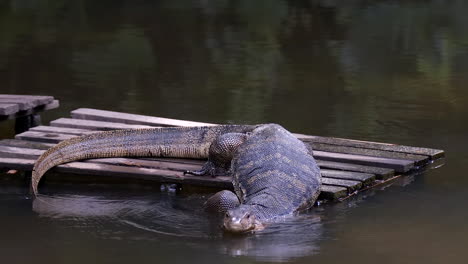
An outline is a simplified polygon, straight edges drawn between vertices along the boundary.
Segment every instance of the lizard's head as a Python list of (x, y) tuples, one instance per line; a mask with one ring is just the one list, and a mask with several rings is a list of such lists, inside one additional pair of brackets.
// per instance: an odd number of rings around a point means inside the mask
[(223, 226), (224, 230), (229, 232), (236, 233), (243, 233), (251, 231), (260, 229), (261, 224), (258, 221), (255, 216), (248, 207), (241, 206), (227, 211), (224, 217)]

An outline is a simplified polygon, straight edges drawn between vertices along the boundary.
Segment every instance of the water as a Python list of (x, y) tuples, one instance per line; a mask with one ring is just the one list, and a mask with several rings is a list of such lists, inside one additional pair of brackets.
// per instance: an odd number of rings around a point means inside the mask
[[(251, 262), (330, 263), (421, 263), (464, 262), (468, 230), (466, 205), (468, 158), (467, 116), (468, 24), (468, 3), (464, 1), (247, 1), (153, 1), (24, 1), (0, 0), (0, 93), (16, 93), (52, 95), (60, 99), (61, 108), (42, 114), (45, 122), (68, 115), (69, 111), (81, 107), (87, 107), (217, 123), (252, 123), (275, 122), (299, 133), (387, 142), (444, 149), (447, 153), (446, 166), (412, 177), (405, 178), (386, 188), (365, 193), (343, 203), (321, 206), (295, 219), (286, 219), (262, 233), (245, 237), (223, 236), (212, 219), (199, 210), (208, 194), (187, 192), (177, 194), (139, 189), (85, 188), (74, 190), (68, 185), (56, 186), (56, 191), (42, 198), (43, 203), (28, 199), (26, 186), (2, 181), (0, 189), (0, 255), (4, 262), (102, 263), (156, 262), (161, 263), (247, 263)], [(0, 138), (12, 137), (13, 122), (1, 122)]]

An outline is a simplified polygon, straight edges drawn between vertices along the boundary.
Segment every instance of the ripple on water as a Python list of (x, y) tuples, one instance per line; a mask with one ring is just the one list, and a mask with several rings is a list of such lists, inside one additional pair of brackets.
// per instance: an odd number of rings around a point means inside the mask
[[(66, 225), (94, 235), (104, 239), (127, 240), (139, 241), (144, 240), (152, 241), (156, 240), (174, 241), (196, 248), (214, 247), (220, 253), (235, 256), (249, 256), (259, 260), (274, 261), (284, 261), (294, 258), (312, 254), (318, 250), (318, 243), (322, 235), (322, 224), (319, 215), (312, 213), (283, 219), (264, 230), (253, 234), (238, 236), (223, 234), (219, 227), (220, 220), (206, 214), (202, 209), (202, 205), (207, 197), (200, 195), (181, 196), (164, 193), (156, 193), (149, 195), (134, 197), (121, 197), (77, 195), (57, 195), (49, 196), (41, 195), (33, 201), (33, 209), (39, 216), (62, 222)], [(192, 238), (170, 240), (171, 237)]]

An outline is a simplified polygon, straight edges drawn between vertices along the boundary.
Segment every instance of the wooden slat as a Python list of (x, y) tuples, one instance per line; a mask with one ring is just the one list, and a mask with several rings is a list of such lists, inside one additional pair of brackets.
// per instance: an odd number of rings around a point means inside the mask
[(319, 196), (319, 199), (336, 200), (347, 196), (348, 194), (348, 189), (344, 187), (333, 186), (329, 185), (322, 185), (321, 190), (321, 192)]
[[(189, 176), (185, 176), (180, 172), (168, 170), (155, 169), (132, 167), (119, 166), (106, 164), (100, 164), (88, 162), (73, 162), (53, 167), (52, 171), (63, 173), (84, 174), (106, 177), (113, 177), (137, 180), (147, 180), (159, 182), (167, 182), (202, 186), (207, 187), (214, 187), (224, 189), (233, 189), (230, 178), (221, 176), (215, 178), (209, 177)], [(1, 158), (0, 161), (0, 167), (5, 167), (13, 169), (18, 169), (28, 171), (32, 170), (35, 160), (31, 159)], [(337, 199), (347, 195), (347, 189), (342, 187), (322, 185), (322, 196), (332, 199)]]
[(25, 140), (38, 142), (49, 143), (58, 143), (64, 140), (72, 138), (77, 137), (76, 135), (65, 134), (55, 133), (39, 132), (31, 131), (27, 131), (16, 135), (15, 138)]
[[(398, 172), (406, 172), (414, 167), (414, 162), (405, 160), (400, 160), (383, 158), (358, 155), (335, 153), (326, 152), (320, 151), (314, 151), (314, 156), (316, 159), (323, 160), (336, 161), (360, 164), (363, 165), (370, 165), (380, 167), (391, 168)], [(64, 140), (75, 137), (77, 136), (75, 135), (56, 133), (38, 132), (32, 131), (28, 131), (23, 133), (16, 135), (16, 138), (25, 140), (42, 142), (49, 143), (57, 143)]]
[(99, 130), (109, 130), (124, 129), (147, 128), (151, 128), (151, 126), (141, 125), (132, 125), (117, 123), (97, 121), (85, 120), (65, 118), (60, 118), (55, 120), (50, 123), (51, 126), (58, 127), (76, 128), (80, 129)]
[(51, 147), (55, 145), (55, 144), (36, 142), (32, 141), (28, 141), (16, 139), (3, 139), (5, 140), (0, 140), (0, 145), (5, 146), (17, 147), (18, 148), (35, 149), (46, 150)]
[(331, 169), (348, 171), (357, 172), (367, 173), (376, 175), (377, 180), (378, 179), (387, 179), (393, 176), (394, 176), (395, 172), (393, 169), (374, 167), (368, 166), (349, 163), (338, 162), (319, 160), (317, 160), (317, 163), (321, 169)]
[(33, 102), (34, 106), (43, 105), (51, 103), (54, 99), (54, 97), (52, 96), (47, 96), (27, 95), (22, 95), (4, 94), (0, 94), (0, 99), (16, 99), (20, 100), (29, 101)]
[(310, 144), (314, 150), (321, 151), (332, 152), (336, 153), (353, 154), (385, 158), (409, 160), (414, 161), (416, 165), (422, 165), (428, 162), (430, 157), (425, 155), (419, 155), (397, 152), (380, 150), (361, 148), (341, 146), (325, 144), (311, 142)]
[(72, 118), (79, 119), (91, 120), (100, 121), (121, 123), (130, 124), (147, 125), (154, 126), (210, 126), (215, 124), (206, 123), (174, 119), (149, 116), (133, 114), (118, 112), (85, 108), (81, 108), (73, 111), (71, 113)]
[(414, 161), (392, 159), (375, 157), (359, 155), (349, 154), (335, 153), (320, 151), (314, 151), (313, 154), (316, 159), (323, 160), (343, 162), (380, 167), (389, 168), (393, 169), (397, 172), (407, 172), (414, 168)]
[(339, 179), (322, 177), (322, 184), (335, 186), (348, 188), (349, 192), (357, 191), (358, 190), (362, 187), (362, 183), (358, 181), (348, 180)]
[(18, 104), (0, 103), (0, 115), (11, 115), (19, 111), (19, 107)]
[(102, 131), (97, 130), (93, 130), (72, 128), (60, 127), (42, 126), (38, 126), (30, 129), (29, 131), (38, 132), (57, 133), (73, 135), (79, 136), (84, 135), (100, 132)]
[(321, 169), (321, 175), (324, 177), (340, 179), (358, 181), (362, 182), (363, 186), (367, 186), (369, 185), (376, 180), (376, 176), (374, 174), (364, 173), (352, 172), (344, 171), (340, 171), (325, 169)]
[(33, 108), (27, 110), (21, 111), (16, 112), (10, 115), (0, 115), (0, 120), (11, 119), (15, 119), (19, 117), (26, 116), (38, 113), (44, 111), (54, 109), (58, 107), (59, 105), (59, 101), (57, 100), (53, 100), (52, 102), (44, 105), (39, 105)]
[(395, 152), (412, 154), (429, 156), (433, 159), (440, 158), (444, 156), (444, 150), (425, 148), (398, 145), (385, 143), (373, 142), (339, 138), (327, 137), (315, 136), (301, 135), (297, 134), (298, 138), (305, 142), (318, 143), (333, 145), (353, 147), (360, 148), (380, 150), (391, 151)]
[(2, 146), (0, 144), (0, 157), (22, 158), (31, 159), (35, 159), (39, 156), (44, 152), (44, 150), (34, 149), (16, 148), (18, 147)]
[(33, 100), (29, 99), (25, 99), (13, 98), (10, 99), (6, 98), (0, 98), (0, 104), (17, 104), (19, 108), (19, 111), (27, 110), (35, 107), (38, 104), (35, 104)]

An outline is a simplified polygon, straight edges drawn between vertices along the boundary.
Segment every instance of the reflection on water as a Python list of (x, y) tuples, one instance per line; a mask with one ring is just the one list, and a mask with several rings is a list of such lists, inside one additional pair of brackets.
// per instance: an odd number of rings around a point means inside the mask
[[(186, 197), (179, 197), (162, 193), (157, 193), (149, 196), (115, 198), (103, 196), (61, 195), (46, 196), (41, 194), (33, 202), (33, 209), (40, 217), (62, 222), (71, 227), (77, 228), (104, 239), (150, 241), (177, 238), (192, 247), (199, 247), (200, 241), (215, 243), (214, 249), (220, 253), (235, 256), (247, 256), (258, 260), (278, 262), (313, 254), (318, 250), (323, 228), (318, 211), (285, 219), (271, 225), (262, 232), (246, 235), (234, 235), (224, 234), (219, 227), (221, 220), (214, 216), (205, 214), (201, 209), (205, 198), (200, 195), (193, 195)], [(191, 239), (197, 239), (198, 243), (193, 243)]]

